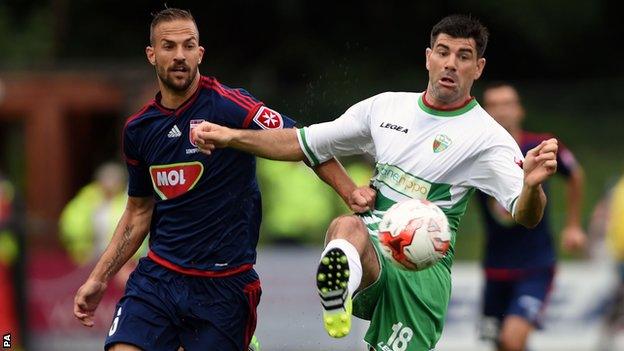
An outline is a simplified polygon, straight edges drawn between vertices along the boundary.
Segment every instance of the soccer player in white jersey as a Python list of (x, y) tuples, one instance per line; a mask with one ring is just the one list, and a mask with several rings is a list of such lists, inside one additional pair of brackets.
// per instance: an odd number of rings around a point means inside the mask
[[(454, 255), (455, 233), (473, 190), (478, 189), (494, 197), (511, 213), (517, 222), (532, 228), (541, 220), (546, 200), (541, 184), (556, 171), (557, 140), (546, 140), (523, 156), (513, 138), (482, 109), (470, 93), (473, 82), (481, 76), (485, 65), (484, 53), (488, 36), (487, 29), (475, 18), (454, 14), (443, 19), (432, 28), (430, 46), (425, 52), (429, 80), (425, 93), (390, 92), (379, 94), (356, 104), (335, 120), (296, 130), (248, 131), (231, 129), (206, 122), (195, 129), (194, 139), (205, 153), (210, 154), (215, 148), (232, 147), (271, 159), (293, 161), (304, 160), (313, 166), (334, 156), (368, 153), (377, 161), (371, 188), (361, 188), (353, 191), (350, 199), (353, 210), (372, 209), (365, 214), (338, 217), (330, 224), (317, 276), (317, 285), (323, 306), (325, 328), (332, 337), (342, 337), (350, 331), (351, 314), (372, 321), (364, 339), (373, 351), (420, 351), (433, 349), (441, 335), (451, 289), (450, 271)], [(427, 199), (440, 207), (448, 217), (452, 232), (452, 245), (444, 259), (432, 267), (418, 272), (401, 270), (391, 264), (380, 254), (376, 228), (383, 214), (393, 203), (410, 198)]]

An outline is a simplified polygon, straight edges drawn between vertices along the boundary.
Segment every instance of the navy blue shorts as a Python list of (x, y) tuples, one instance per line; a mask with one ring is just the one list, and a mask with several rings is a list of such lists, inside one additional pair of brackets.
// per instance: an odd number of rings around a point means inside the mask
[(542, 269), (520, 270), (509, 270), (509, 277), (503, 277), (499, 274), (493, 275), (487, 274), (484, 291), (483, 310), (483, 324), (481, 328), (482, 338), (496, 338), (500, 325), (506, 316), (513, 315), (521, 317), (536, 327), (541, 329), (541, 320), (543, 316), (543, 311), (553, 282), (555, 270), (551, 267)]
[(184, 275), (168, 269), (147, 258), (142, 258), (127, 282), (125, 294), (116, 306), (111, 327), (105, 343), (105, 350), (117, 343), (125, 343), (134, 345), (146, 351), (177, 351), (181, 345), (186, 351), (207, 350), (245, 351), (256, 327), (256, 308), (259, 302), (261, 291), (258, 275), (253, 269), (226, 277), (212, 278)]

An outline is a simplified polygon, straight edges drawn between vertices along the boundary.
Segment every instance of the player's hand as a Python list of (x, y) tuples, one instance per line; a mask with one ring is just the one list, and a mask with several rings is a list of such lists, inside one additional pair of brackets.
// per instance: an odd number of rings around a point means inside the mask
[(191, 137), (201, 152), (210, 155), (215, 148), (224, 148), (228, 146), (233, 136), (232, 129), (208, 122), (203, 122), (191, 130)]
[(351, 210), (357, 213), (362, 213), (373, 209), (376, 197), (376, 191), (370, 187), (366, 186), (357, 188), (351, 193), (348, 200), (348, 204)]
[(93, 280), (87, 280), (79, 289), (74, 299), (74, 315), (84, 326), (91, 327), (94, 325), (93, 316), (94, 318), (94, 313), (102, 298), (107, 286), (105, 283), (100, 282)]
[(557, 161), (556, 159), (558, 147), (558, 143), (556, 139), (552, 138), (544, 141), (536, 147), (528, 151), (523, 163), (524, 177), (524, 184), (530, 186), (538, 186), (556, 172), (557, 166)]
[(580, 226), (566, 226), (562, 231), (561, 236), (562, 240), (561, 244), (563, 249), (567, 252), (571, 252), (580, 251), (584, 249), (587, 241), (587, 237), (583, 230)]

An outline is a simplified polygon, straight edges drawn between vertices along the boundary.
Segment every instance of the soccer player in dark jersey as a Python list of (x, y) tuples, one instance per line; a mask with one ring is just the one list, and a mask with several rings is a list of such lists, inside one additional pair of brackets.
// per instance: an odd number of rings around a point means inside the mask
[[(485, 283), (483, 302), (483, 318), (481, 332), (483, 338), (495, 340), (500, 351), (526, 350), (528, 336), (535, 327), (540, 327), (540, 320), (555, 273), (555, 252), (548, 214), (544, 214), (542, 221), (535, 228), (530, 229), (516, 224), (509, 213), (491, 197), (480, 192), (478, 196), (485, 222), (485, 227), (487, 235), (484, 261)], [(553, 136), (549, 134), (536, 134), (522, 130), (524, 112), (518, 93), (514, 87), (507, 83), (492, 83), (485, 89), (483, 97), (484, 107), (490, 115), (512, 135), (524, 153)], [(582, 170), (572, 154), (560, 141), (557, 158), (557, 173), (565, 177), (567, 181), (567, 221), (562, 233), (562, 245), (565, 250), (570, 251), (582, 248), (585, 243), (585, 235), (581, 227), (580, 214), (582, 196), (583, 176)], [(544, 183), (544, 191), (548, 192), (548, 186)]]
[[(241, 351), (247, 348), (256, 326), (256, 308), (262, 291), (254, 267), (261, 215), (261, 200), (255, 176), (255, 158), (250, 154), (232, 149), (218, 149), (209, 157), (199, 151), (190, 138), (191, 129), (205, 120), (242, 129), (276, 129), (293, 127), (294, 121), (271, 109), (242, 89), (231, 89), (211, 77), (201, 76), (198, 71), (205, 49), (199, 45), (199, 34), (194, 19), (188, 11), (170, 8), (156, 14), (151, 24), (150, 44), (146, 49), (147, 58), (156, 70), (160, 92), (137, 113), (127, 120), (123, 134), (123, 151), (129, 174), (129, 197), (126, 208), (110, 243), (86, 282), (80, 287), (75, 297), (74, 314), (85, 326), (93, 326), (93, 316), (110, 279), (136, 251), (149, 232), (149, 252), (129, 278), (124, 295), (117, 305), (105, 345), (106, 350), (176, 350), (181, 347), (188, 351), (199, 350)], [(346, 200), (356, 187), (334, 159), (314, 169)]]

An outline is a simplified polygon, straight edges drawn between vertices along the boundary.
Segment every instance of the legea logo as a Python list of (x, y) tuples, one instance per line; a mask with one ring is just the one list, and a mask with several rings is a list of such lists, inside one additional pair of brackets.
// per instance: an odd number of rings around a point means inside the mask
[(174, 198), (183, 194), (194, 188), (203, 173), (203, 165), (198, 161), (193, 162), (150, 166), (150, 172), (151, 178), (154, 189), (163, 200)]

